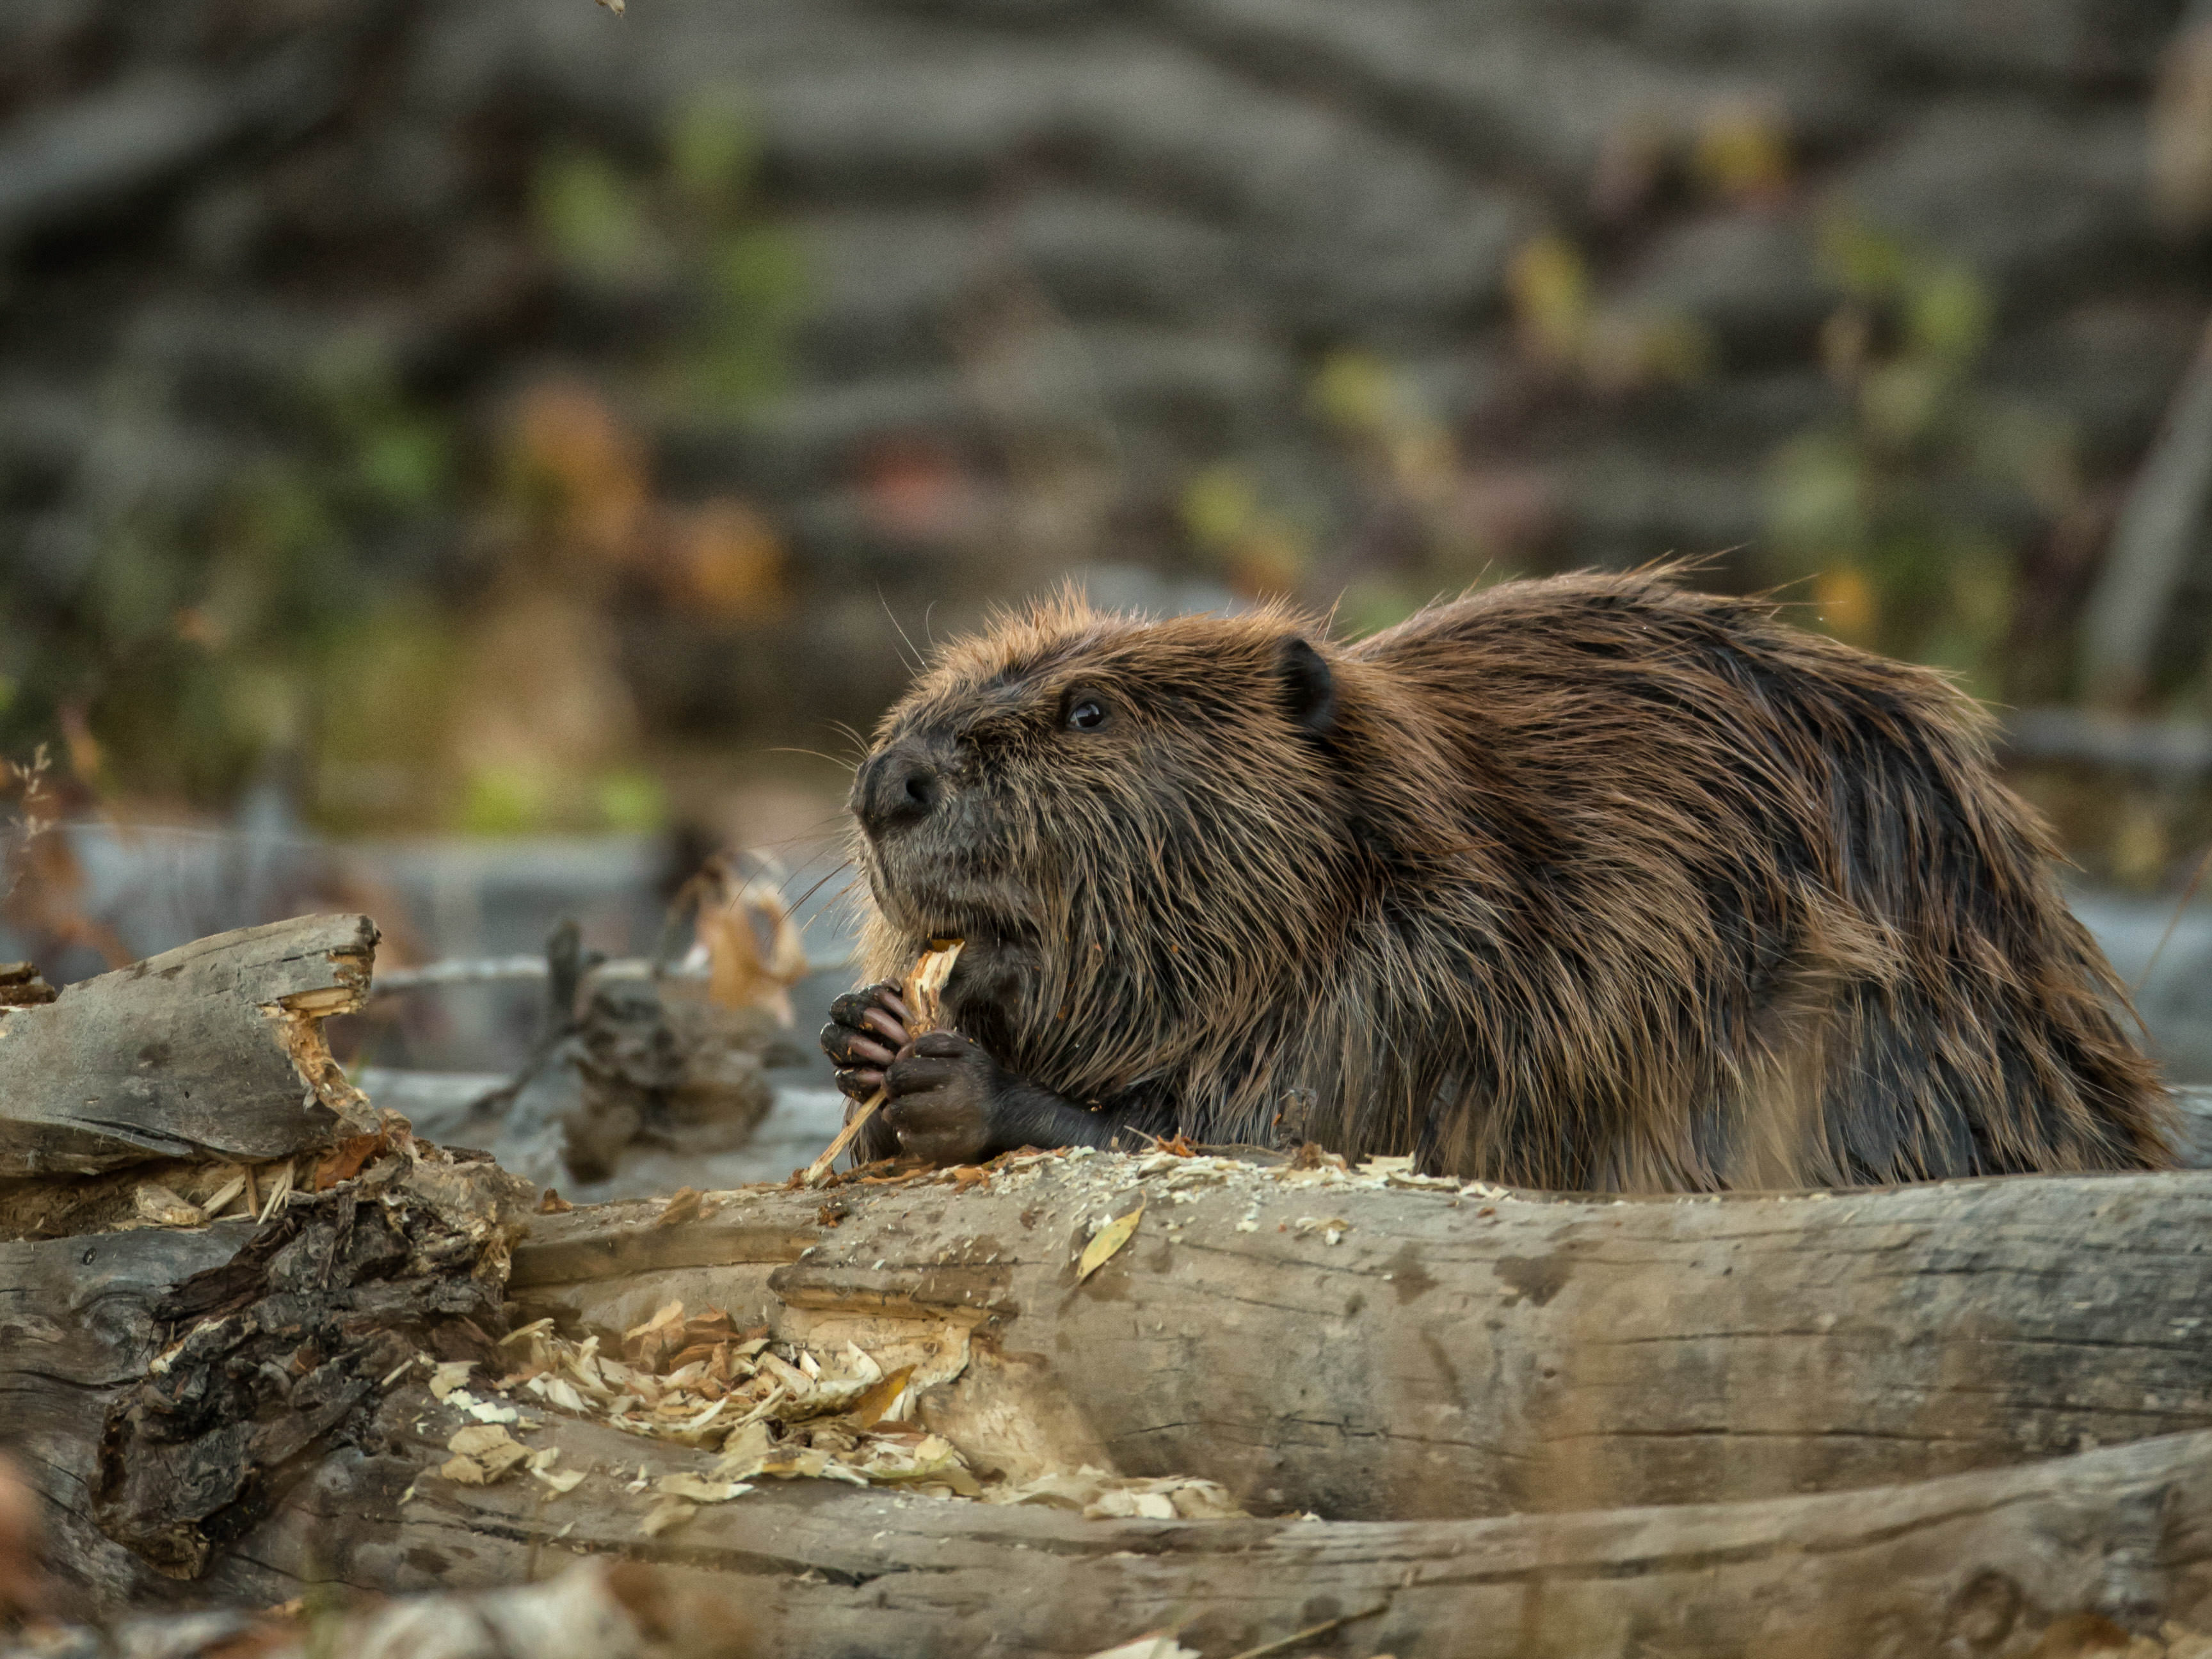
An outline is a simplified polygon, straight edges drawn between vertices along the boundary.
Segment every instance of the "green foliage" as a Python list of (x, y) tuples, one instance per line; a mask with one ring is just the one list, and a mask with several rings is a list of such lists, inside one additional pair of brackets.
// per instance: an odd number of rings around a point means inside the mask
[(1951, 668), (1983, 690), (1992, 691), (2014, 613), (2019, 556), (2005, 529), (2022, 518), (2021, 501), (2050, 516), (2069, 510), (2081, 493), (2066, 430), (1989, 392), (1979, 378), (1993, 324), (1990, 295), (1972, 272), (1844, 218), (1824, 228), (1820, 252), (1845, 301), (1821, 330), (1823, 362), (1846, 400), (1844, 417), (1784, 441), (1769, 459), (1766, 526), (1781, 578), (1811, 577), (1818, 612), (1833, 632), (1874, 647)]
[(349, 683), (339, 643), (365, 628), (408, 617), (407, 595), (377, 578), (375, 550), (383, 538), (432, 514), (451, 512), (454, 494), (453, 441), (444, 421), (401, 392), (374, 345), (351, 340), (306, 370), (288, 414), (287, 447), (264, 453), (209, 498), (187, 502), (145, 498), (106, 522), (76, 593), (58, 613), (0, 610), (0, 653), (20, 694), (0, 707), (0, 745), (13, 750), (51, 737), (65, 717), (80, 720), (90, 742), (71, 745), (82, 769), (98, 757), (95, 783), (135, 793), (193, 802), (227, 799), (272, 751), (320, 750)]
[(809, 284), (802, 252), (788, 233), (766, 221), (757, 203), (757, 132), (735, 94), (716, 94), (693, 100), (678, 112), (651, 165), (629, 167), (599, 151), (572, 150), (548, 158), (540, 167), (531, 194), (534, 219), (544, 247), (574, 279), (591, 289), (615, 294), (674, 287), (690, 306), (690, 320), (658, 368), (665, 394), (693, 408), (739, 410), (782, 388), (789, 329), (802, 314)]

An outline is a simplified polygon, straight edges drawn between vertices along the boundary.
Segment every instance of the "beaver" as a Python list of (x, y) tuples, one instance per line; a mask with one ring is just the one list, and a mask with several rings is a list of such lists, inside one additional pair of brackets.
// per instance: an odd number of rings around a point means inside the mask
[[(2126, 993), (2057, 890), (2051, 832), (1994, 775), (1985, 713), (1944, 677), (1786, 625), (1774, 604), (1691, 590), (1670, 567), (1498, 584), (1347, 644), (1289, 607), (1158, 620), (1098, 612), (1067, 592), (946, 647), (881, 724), (852, 790), (868, 961), (886, 981), (839, 1000), (822, 1039), (848, 1095), (888, 1091), (860, 1153), (968, 1163), (1024, 1146), (1316, 1142), (1347, 1158), (1413, 1153), (1425, 1170), (1528, 1187), (1611, 1192), (1854, 1186), (2003, 1172), (2155, 1168), (2170, 1164), (2171, 1100), (2124, 1026)], [(949, 1029), (908, 1042), (892, 974), (939, 934), (969, 941), (945, 995)]]

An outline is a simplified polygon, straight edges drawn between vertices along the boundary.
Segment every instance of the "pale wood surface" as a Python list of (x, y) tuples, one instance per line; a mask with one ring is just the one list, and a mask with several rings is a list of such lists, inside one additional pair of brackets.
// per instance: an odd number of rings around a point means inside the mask
[(151, 1159), (188, 1158), (264, 1160), (304, 1151), (368, 1125), (367, 1108), (331, 1062), (317, 1028), (321, 1018), (357, 1006), (368, 987), (378, 931), (367, 916), (319, 915), (217, 935), (67, 988), (52, 1005), (0, 1012), (0, 1178), (90, 1174)]
[[(1013, 1387), (1026, 1416), (1052, 1422), (1128, 1474), (1189, 1474), (1219, 1480), (1255, 1508), (1313, 1510), (1334, 1518), (1400, 1518), (1763, 1498), (1919, 1478), (2212, 1425), (2212, 1174), (2019, 1178), (1820, 1195), (1592, 1201), (1348, 1187), (1289, 1188), (1255, 1170), (1175, 1193), (1176, 1170), (1136, 1179), (1134, 1160), (1048, 1159), (1034, 1175), (957, 1191), (951, 1182), (821, 1193), (744, 1188), (705, 1219), (657, 1229), (652, 1204), (610, 1205), (538, 1220), (516, 1255), (510, 1294), (536, 1311), (619, 1330), (672, 1297), (769, 1321), (781, 1335), (871, 1343), (889, 1329), (970, 1328), (1006, 1362), (952, 1384), (934, 1405), (955, 1421), (974, 1392)], [(1133, 1242), (1080, 1286), (1073, 1270), (1088, 1223), (1143, 1198), (1148, 1209)], [(822, 1225), (825, 1197), (848, 1209), (836, 1228)], [(1348, 1223), (1334, 1246), (1314, 1222)]]

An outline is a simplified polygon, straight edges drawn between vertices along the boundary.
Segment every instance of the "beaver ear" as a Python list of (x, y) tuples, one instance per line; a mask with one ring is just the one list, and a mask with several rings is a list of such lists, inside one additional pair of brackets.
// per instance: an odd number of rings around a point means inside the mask
[(1285, 640), (1278, 654), (1277, 669), (1286, 711), (1294, 723), (1316, 734), (1327, 734), (1334, 726), (1337, 711), (1336, 689), (1332, 671), (1319, 652), (1304, 638), (1294, 635)]

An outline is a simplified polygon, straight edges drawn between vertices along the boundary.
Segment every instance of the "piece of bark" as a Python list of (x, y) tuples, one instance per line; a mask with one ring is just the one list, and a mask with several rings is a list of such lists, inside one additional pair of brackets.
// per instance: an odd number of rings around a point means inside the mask
[(67, 988), (51, 1006), (0, 1009), (0, 1179), (89, 1175), (148, 1160), (188, 1158), (258, 1162), (319, 1147), (374, 1127), (374, 1112), (331, 1058), (319, 1027), (325, 1017), (357, 1009), (368, 985), (378, 933), (368, 916), (317, 915), (215, 936)]
[[(1735, 1504), (1441, 1522), (1109, 1521), (1042, 1507), (986, 1505), (820, 1482), (767, 1483), (650, 1537), (641, 1528), (665, 1475), (708, 1470), (713, 1456), (568, 1418), (518, 1431), (532, 1446), (559, 1448), (558, 1468), (590, 1470), (584, 1484), (560, 1498), (520, 1474), (491, 1486), (462, 1486), (434, 1474), (458, 1415), (410, 1388), (384, 1402), (373, 1449), (336, 1453), (232, 1559), (222, 1592), (244, 1603), (266, 1603), (322, 1582), (386, 1592), (468, 1589), (550, 1576), (575, 1552), (660, 1565), (674, 1581), (742, 1607), (758, 1650), (785, 1659), (838, 1659), (853, 1654), (1084, 1656), (1160, 1627), (1203, 1655), (1232, 1655), (1349, 1613), (1341, 1642), (1291, 1648), (1414, 1659), (1589, 1659), (1599, 1655), (1787, 1655), (1791, 1659), (2077, 1654), (2051, 1632), (2212, 1626), (2212, 1433), (2175, 1436), (2012, 1468), (1842, 1493)], [(655, 1478), (632, 1491), (641, 1464)]]
[[(1364, 1184), (1325, 1170), (1286, 1173), (1096, 1155), (1047, 1158), (987, 1181), (839, 1185), (837, 1225), (824, 1226), (820, 1192), (747, 1188), (684, 1228), (652, 1229), (653, 1205), (613, 1204), (538, 1219), (514, 1262), (519, 1318), (550, 1313), (600, 1330), (625, 1330), (670, 1300), (719, 1308), (818, 1346), (972, 1338), (978, 1361), (955, 1382), (921, 1396), (921, 1413), (981, 1465), (1017, 1473), (1057, 1460), (1218, 1480), (1255, 1512), (1309, 1509), (1333, 1518), (1399, 1518), (1777, 1497), (1985, 1468), (2212, 1424), (2212, 1175), (2021, 1177), (1823, 1194), (1579, 1200)], [(1147, 1212), (1133, 1240), (1080, 1285), (1074, 1275), (1091, 1228), (1142, 1200)]]

